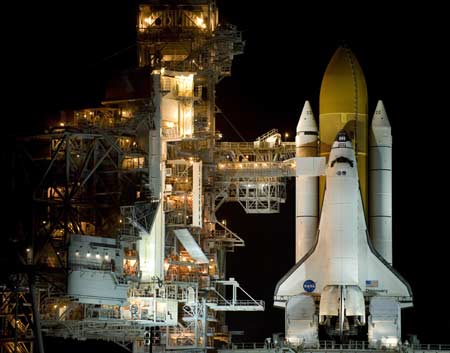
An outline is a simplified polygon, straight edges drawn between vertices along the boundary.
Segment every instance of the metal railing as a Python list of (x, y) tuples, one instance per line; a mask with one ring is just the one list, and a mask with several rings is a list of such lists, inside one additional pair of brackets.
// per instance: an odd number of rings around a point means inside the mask
[(210, 298), (208, 299), (207, 300), (207, 304), (213, 304), (219, 306), (260, 306), (264, 307), (265, 304), (263, 300), (235, 300), (234, 303), (231, 299), (229, 300), (222, 300), (218, 298)]
[[(373, 347), (369, 347), (369, 343), (364, 341), (355, 341), (344, 344), (335, 343), (334, 341), (320, 341), (316, 347), (312, 348), (305, 348), (302, 350), (306, 352), (311, 351), (328, 351), (332, 350), (337, 351), (379, 351), (381, 348)], [(383, 347), (382, 350), (387, 351), (413, 352), (418, 351), (450, 351), (450, 344), (418, 344), (414, 345), (402, 345), (390, 348)], [(231, 343), (226, 349), (239, 350), (260, 349), (283, 348), (296, 348), (299, 346), (287, 343), (280, 344), (257, 342), (247, 342), (245, 343)]]

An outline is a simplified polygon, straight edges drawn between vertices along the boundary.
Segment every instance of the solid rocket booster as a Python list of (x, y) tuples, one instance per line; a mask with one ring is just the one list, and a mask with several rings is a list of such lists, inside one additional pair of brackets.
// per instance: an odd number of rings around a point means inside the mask
[[(367, 89), (364, 74), (354, 54), (349, 48), (339, 47), (328, 65), (322, 81), (320, 96), (320, 113), (319, 117), (320, 135), (320, 156), (329, 157), (330, 150), (336, 136), (341, 129), (345, 130), (351, 139), (357, 158), (359, 181), (365, 214), (367, 218), (368, 200), (367, 160), (368, 144), (368, 126)], [(322, 207), (325, 185), (325, 177), (320, 177), (320, 193), (319, 206)]]
[(369, 168), (370, 182), (370, 233), (374, 247), (383, 258), (390, 264), (392, 264), (392, 144), (391, 127), (382, 101), (379, 100), (372, 121), (370, 135), (370, 164)]
[[(296, 176), (296, 263), (311, 249), (314, 243), (317, 231), (318, 213), (318, 177), (304, 176)], [(295, 140), (296, 146), (296, 157), (317, 157), (318, 128), (310, 105), (306, 100), (296, 130), (297, 132)]]

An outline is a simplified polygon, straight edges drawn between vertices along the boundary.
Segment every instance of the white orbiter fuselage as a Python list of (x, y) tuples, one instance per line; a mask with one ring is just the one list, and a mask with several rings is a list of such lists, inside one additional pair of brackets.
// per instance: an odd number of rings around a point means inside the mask
[[(370, 308), (368, 313), (372, 326), (383, 310), (399, 312), (400, 308), (410, 305), (412, 294), (407, 283), (373, 248), (369, 239), (358, 180), (357, 164), (352, 143), (345, 132), (341, 130), (332, 146), (327, 166), (320, 168), (320, 164), (324, 165), (324, 159), (311, 157), (296, 158), (298, 176), (326, 175), (326, 186), (317, 234), (314, 245), (276, 285), (274, 305), (286, 308), (286, 337), (292, 342), (304, 342), (311, 345), (316, 344), (318, 337), (318, 325), (324, 325), (331, 336), (342, 336), (356, 334), (360, 327), (366, 326), (366, 302)], [(380, 341), (380, 337), (400, 339), (399, 323), (392, 329), (392, 322), (397, 320), (390, 318), (389, 323), (379, 324), (383, 328), (381, 333), (368, 328), (369, 341)]]

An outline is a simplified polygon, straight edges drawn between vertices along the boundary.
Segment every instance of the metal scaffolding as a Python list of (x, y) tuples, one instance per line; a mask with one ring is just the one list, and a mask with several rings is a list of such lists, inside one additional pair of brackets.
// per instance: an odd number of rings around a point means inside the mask
[[(230, 76), (233, 57), (243, 52), (244, 43), (236, 27), (219, 21), (216, 3), (212, 0), (189, 0), (177, 2), (153, 0), (139, 5), (137, 35), (139, 68), (118, 77), (108, 88), (102, 106), (62, 114), (61, 119), (44, 134), (23, 138), (19, 142), (24, 159), (31, 164), (33, 199), (32, 227), (21, 251), (30, 265), (38, 266), (41, 274), (36, 280), (37, 306), (44, 335), (66, 338), (109, 340), (135, 352), (147, 350), (149, 329), (159, 334), (154, 343), (160, 349), (205, 351), (227, 342), (224, 310), (264, 311), (264, 303), (255, 300), (247, 294), (245, 300), (237, 300), (235, 294), (240, 287), (234, 279), (226, 280), (225, 255), (244, 245), (244, 240), (216, 219), (215, 213), (224, 202), (238, 202), (250, 213), (275, 213), (285, 198), (285, 178), (293, 174), (288, 160), (294, 156), (295, 148), (292, 143), (283, 143), (275, 129), (252, 143), (216, 143), (221, 137), (215, 126), (215, 86), (225, 77)], [(4, 323), (20, 337), (27, 337), (29, 350), (34, 339), (5, 318)], [(233, 300), (225, 299), (225, 284), (234, 287)], [(27, 345), (20, 343), (24, 352)]]

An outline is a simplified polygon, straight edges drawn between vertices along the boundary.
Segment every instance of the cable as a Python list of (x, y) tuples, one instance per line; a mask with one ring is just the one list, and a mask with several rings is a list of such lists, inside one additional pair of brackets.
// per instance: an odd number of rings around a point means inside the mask
[(133, 47), (136, 46), (136, 43), (134, 43), (125, 48), (121, 49), (118, 51), (110, 55), (105, 57), (94, 63), (89, 65), (89, 67), (94, 67), (105, 61), (106, 61), (114, 57), (119, 55)]
[(236, 128), (226, 116), (220, 109), (216, 104), (216, 107), (217, 113), (220, 113), (228, 123), (231, 127), (242, 140), (243, 142), (247, 142), (244, 138)]

